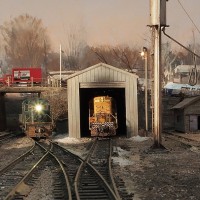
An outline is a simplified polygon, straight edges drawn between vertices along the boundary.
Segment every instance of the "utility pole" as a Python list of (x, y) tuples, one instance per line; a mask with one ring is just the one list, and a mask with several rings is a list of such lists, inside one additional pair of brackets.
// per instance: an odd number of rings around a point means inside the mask
[(148, 51), (146, 47), (143, 47), (143, 49), (141, 53), (141, 55), (145, 61), (145, 77), (144, 81), (145, 91), (145, 131), (147, 136), (148, 132)]
[(60, 88), (62, 85), (62, 73), (61, 75), (62, 67), (62, 48), (60, 43)]
[(154, 113), (152, 127), (153, 132), (154, 140), (153, 148), (161, 148), (162, 146), (161, 142), (162, 142), (161, 138), (162, 128), (162, 108), (161, 79), (161, 72), (162, 74), (161, 65), (161, 28), (166, 25), (166, 0), (150, 0), (150, 9), (151, 13), (150, 14), (151, 24), (150, 24), (154, 37), (153, 45), (154, 49), (153, 54), (154, 75), (153, 88), (153, 106), (152, 104), (153, 109), (152, 112)]

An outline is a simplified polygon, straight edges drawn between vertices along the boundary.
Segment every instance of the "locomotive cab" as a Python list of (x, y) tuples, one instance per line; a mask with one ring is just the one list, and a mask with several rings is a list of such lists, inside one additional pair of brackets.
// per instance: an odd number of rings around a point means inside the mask
[(91, 132), (91, 136), (111, 136), (116, 135), (116, 130), (118, 127), (117, 117), (117, 113), (116, 104), (113, 98), (108, 96), (100, 96), (98, 97), (94, 97), (89, 103), (89, 128)]

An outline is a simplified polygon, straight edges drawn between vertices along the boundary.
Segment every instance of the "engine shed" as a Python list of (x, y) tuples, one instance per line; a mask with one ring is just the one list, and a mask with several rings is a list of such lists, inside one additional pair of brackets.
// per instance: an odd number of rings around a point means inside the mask
[(68, 119), (69, 137), (77, 138), (86, 137), (90, 136), (89, 123), (88, 119), (89, 115), (89, 101), (93, 98), (97, 96), (107, 95), (112, 97), (116, 100), (118, 117), (118, 124), (117, 135), (125, 136), (129, 138), (130, 137), (138, 135), (138, 113), (137, 90), (137, 82), (138, 76), (121, 69), (112, 66), (104, 63), (100, 63), (95, 65), (73, 74), (67, 78), (68, 104)]

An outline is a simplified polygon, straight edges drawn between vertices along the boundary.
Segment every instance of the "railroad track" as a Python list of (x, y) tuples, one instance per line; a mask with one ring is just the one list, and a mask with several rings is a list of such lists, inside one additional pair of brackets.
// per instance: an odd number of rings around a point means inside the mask
[(96, 139), (89, 151), (89, 152), (87, 157), (84, 162), (82, 162), (80, 166), (76, 175), (75, 182), (75, 188), (76, 196), (78, 200), (81, 199), (104, 199), (104, 200), (108, 199), (112, 200), (113, 199), (120, 199), (118, 192), (115, 186), (114, 179), (112, 178), (111, 169), (111, 139), (101, 140)]
[(83, 199), (105, 199), (103, 200), (110, 199), (108, 200), (116, 199), (120, 199), (118, 192), (115, 186), (114, 180), (112, 176), (111, 167), (111, 159), (112, 147), (110, 138), (105, 140), (95, 140), (90, 144), (91, 146), (87, 156), (85, 160), (65, 149), (53, 142), (53, 151), (52, 149), (53, 154), (57, 156), (62, 163), (64, 167), (69, 178), (72, 196), (72, 199), (76, 200)]
[(168, 132), (165, 132), (163, 136), (166, 138), (177, 141), (178, 142), (179, 142), (184, 145), (184, 146), (188, 148), (189, 147), (195, 147), (199, 149), (200, 151), (200, 143), (198, 141), (188, 138), (184, 137), (179, 134), (179, 135)]
[(45, 143), (41, 144), (42, 143), (35, 142), (35, 144), (29, 152), (22, 156), (24, 158), (19, 158), (1, 171), (0, 182), (4, 184), (1, 186), (2, 190), (0, 190), (0, 199), (8, 200), (9, 199), (24, 199), (24, 197), (29, 195), (30, 191), (34, 189), (38, 184), (38, 180), (41, 175), (47, 168), (51, 171), (53, 183), (51, 188), (52, 190), (52, 199), (63, 199), (63, 200), (67, 199), (71, 200), (71, 193), (69, 185), (69, 181), (64, 168), (62, 164), (58, 158), (51, 153), (52, 149), (52, 145), (49, 145)]
[(1, 135), (0, 136), (0, 145), (4, 143), (4, 142), (9, 140), (15, 137), (17, 138), (18, 137), (14, 134), (9, 133)]
[[(45, 174), (45, 179), (49, 179), (49, 188), (47, 187), (49, 193), (52, 199), (75, 200), (85, 199), (90, 200), (90, 199), (95, 200), (101, 199), (106, 200), (127, 199), (120, 196), (117, 189), (112, 175), (111, 164), (112, 144), (110, 139), (101, 140), (97, 139), (91, 142), (91, 146), (87, 158), (83, 159), (67, 150), (57, 144), (50, 141), (49, 142), (41, 143), (35, 142), (35, 145), (26, 153), (14, 161), (7, 167), (0, 171), (0, 184), (2, 184), (0, 188), (0, 199), (24, 199), (25, 196), (29, 196), (33, 190), (38, 191), (38, 184), (41, 180), (42, 175)], [(50, 170), (50, 173), (44, 173)], [(51, 178), (47, 177), (51, 175)], [(52, 179), (52, 183), (50, 183)]]
[(72, 153), (59, 145), (55, 143), (53, 143), (52, 153), (61, 161), (66, 170), (70, 180), (70, 183), (73, 184), (75, 179), (76, 173), (80, 165), (83, 161), (80, 157)]
[(9, 192), (22, 178), (35, 163), (38, 158), (42, 156), (44, 151), (46, 151), (46, 150), (37, 145), (33, 145), (26, 153), (22, 155), (17, 158), (12, 162), (1, 170), (0, 173), (0, 181), (1, 185), (0, 190), (0, 199), (4, 199)]

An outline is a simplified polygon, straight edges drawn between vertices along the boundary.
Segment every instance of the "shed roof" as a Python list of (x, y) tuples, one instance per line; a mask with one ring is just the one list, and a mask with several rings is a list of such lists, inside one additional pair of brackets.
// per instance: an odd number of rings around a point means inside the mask
[(186, 107), (199, 100), (200, 98), (200, 96), (196, 96), (196, 97), (185, 98), (185, 99), (177, 104), (170, 109), (182, 109)]
[(102, 66), (108, 68), (110, 68), (111, 69), (119, 72), (129, 76), (133, 76), (135, 78), (139, 78), (137, 75), (126, 71), (112, 66), (104, 63), (99, 63), (97, 64), (92, 66), (85, 69), (81, 71), (79, 71), (71, 75), (67, 78), (67, 80), (79, 75), (91, 70)]

